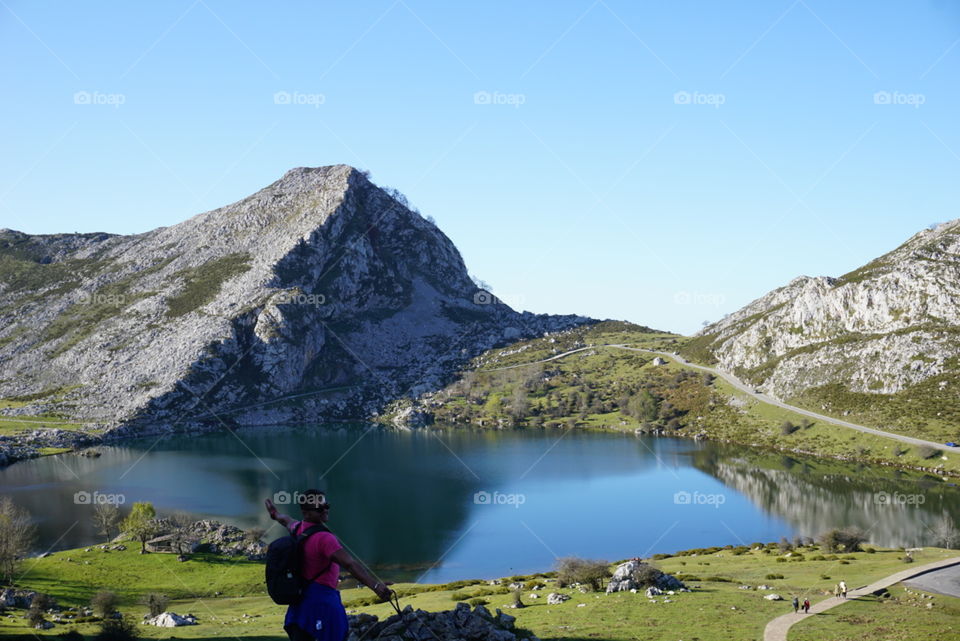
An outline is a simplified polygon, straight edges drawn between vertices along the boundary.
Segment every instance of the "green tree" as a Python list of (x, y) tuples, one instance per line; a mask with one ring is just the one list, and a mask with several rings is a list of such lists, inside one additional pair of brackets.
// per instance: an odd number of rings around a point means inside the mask
[(121, 528), (124, 532), (128, 533), (141, 542), (141, 554), (146, 553), (145, 543), (149, 539), (156, 533), (156, 525), (154, 521), (156, 514), (155, 510), (151, 503), (147, 502), (136, 502), (133, 506), (130, 514), (123, 522)]

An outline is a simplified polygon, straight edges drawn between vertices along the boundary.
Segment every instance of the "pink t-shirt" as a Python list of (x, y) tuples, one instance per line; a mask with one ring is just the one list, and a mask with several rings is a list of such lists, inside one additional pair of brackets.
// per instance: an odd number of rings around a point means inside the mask
[[(331, 559), (332, 555), (343, 547), (332, 533), (326, 532), (317, 532), (309, 537), (304, 544), (302, 577), (309, 579), (329, 565), (327, 569), (315, 579), (316, 582), (337, 590), (340, 570), (340, 566)], [(299, 534), (316, 524), (301, 521), (290, 524), (291, 533)]]

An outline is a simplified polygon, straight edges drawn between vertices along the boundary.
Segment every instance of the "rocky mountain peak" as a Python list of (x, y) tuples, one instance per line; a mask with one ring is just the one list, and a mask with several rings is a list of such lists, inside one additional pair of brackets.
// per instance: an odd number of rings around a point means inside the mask
[(960, 220), (954, 220), (923, 230), (892, 251), (840, 277), (800, 277), (754, 301), (720, 321), (704, 328), (689, 349), (702, 358), (714, 359), (721, 367), (739, 374), (778, 397), (794, 398), (813, 388), (836, 384), (853, 393), (895, 394), (931, 378), (958, 370), (956, 355), (960, 354)]
[(399, 395), (429, 388), (467, 359), (500, 342), (568, 327), (589, 319), (521, 314), (487, 297), (479, 298), (456, 246), (432, 223), (410, 209), (401, 193), (379, 188), (352, 166), (295, 167), (270, 185), (230, 205), (196, 215), (183, 222), (136, 235), (84, 234), (34, 236), (11, 231), (0, 233), (0, 360), (5, 364), (0, 397), (29, 397), (33, 403), (17, 412), (60, 411), (69, 417), (132, 426), (218, 420), (254, 423), (367, 416)]

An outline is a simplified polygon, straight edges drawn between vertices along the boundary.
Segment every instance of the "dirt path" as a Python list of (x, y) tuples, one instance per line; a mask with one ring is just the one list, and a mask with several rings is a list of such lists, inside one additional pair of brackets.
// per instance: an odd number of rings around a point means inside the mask
[[(918, 567), (905, 570), (895, 573), (868, 585), (851, 590), (847, 599), (832, 597), (827, 598), (812, 605), (809, 614), (818, 614), (853, 599), (864, 596), (919, 575), (923, 574), (942, 568), (960, 565), (960, 557), (953, 557)], [(787, 641), (788, 632), (793, 625), (809, 616), (808, 614), (790, 612), (771, 620), (767, 625), (764, 631), (763, 641)], [(789, 601), (782, 602), (789, 608)]]

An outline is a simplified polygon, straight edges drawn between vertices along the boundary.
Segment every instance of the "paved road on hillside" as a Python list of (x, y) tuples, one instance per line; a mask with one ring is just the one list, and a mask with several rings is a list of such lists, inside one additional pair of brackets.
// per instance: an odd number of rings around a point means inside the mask
[(909, 587), (953, 597), (960, 598), (960, 565), (928, 573), (905, 582), (904, 585)]
[[(870, 584), (850, 591), (847, 599), (831, 597), (812, 605), (809, 614), (791, 612), (771, 620), (767, 625), (764, 631), (764, 641), (787, 641), (789, 629), (796, 623), (812, 615), (819, 614), (836, 606), (845, 603), (850, 600), (871, 594), (876, 591), (886, 588), (910, 578), (942, 568), (960, 565), (960, 557), (953, 557), (916, 568), (901, 571)], [(784, 600), (785, 607), (789, 607), (789, 601)]]
[(722, 378), (740, 391), (758, 400), (811, 418), (863, 432), (897, 440), (904, 443), (919, 446), (928, 446), (943, 450), (943, 444), (876, 429), (820, 414), (788, 404), (766, 394), (760, 393), (731, 374), (711, 367), (691, 363), (682, 357), (673, 353), (632, 347), (622, 344), (607, 344), (605, 345), (593, 345), (568, 351), (539, 361), (483, 370), (481, 371), (499, 371), (517, 368), (539, 363), (544, 363), (559, 359), (575, 353), (602, 348), (615, 348), (659, 355), (674, 360), (684, 366), (708, 372)]

